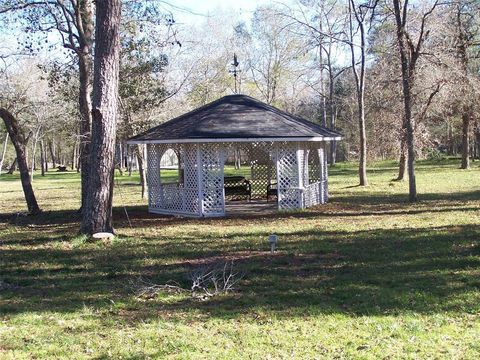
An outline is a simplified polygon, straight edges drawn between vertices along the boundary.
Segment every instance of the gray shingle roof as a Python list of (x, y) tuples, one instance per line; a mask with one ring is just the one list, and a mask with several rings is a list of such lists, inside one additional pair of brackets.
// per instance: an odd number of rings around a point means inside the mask
[(283, 111), (245, 95), (228, 95), (194, 110), (164, 123), (143, 133), (130, 138), (129, 142), (137, 143), (148, 142), (174, 142), (178, 140), (192, 142), (204, 140), (214, 140), (225, 139), (225, 141), (232, 141), (244, 139), (270, 139), (274, 140), (285, 139), (299, 140), (304, 139), (328, 140), (340, 139), (342, 135), (335, 131), (326, 128), (302, 118)]

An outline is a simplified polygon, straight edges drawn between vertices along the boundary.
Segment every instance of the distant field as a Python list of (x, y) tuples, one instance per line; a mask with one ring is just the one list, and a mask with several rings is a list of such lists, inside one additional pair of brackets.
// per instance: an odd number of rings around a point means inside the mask
[[(118, 235), (113, 241), (93, 243), (78, 235), (79, 175), (73, 172), (35, 175), (33, 185), (44, 214), (37, 217), (24, 217), (25, 205), (18, 176), (0, 175), (0, 359), (58, 358), (91, 359), (137, 359), (154, 358), (189, 359), (357, 359), (437, 358), (446, 359), (479, 359), (480, 354), (480, 166), (476, 161), (470, 171), (458, 170), (459, 159), (418, 162), (417, 175), (420, 203), (407, 203), (407, 183), (392, 181), (398, 171), (394, 162), (372, 163), (369, 168), (370, 187), (358, 188), (356, 164), (340, 164), (330, 170), (330, 203), (295, 213), (282, 213), (263, 217), (223, 219), (184, 219), (147, 214), (145, 199), (141, 200), (138, 174), (117, 176), (114, 202), (115, 227)], [(201, 300), (184, 293), (162, 292), (151, 298), (137, 298), (132, 288), (141, 278), (162, 285), (173, 279), (185, 288), (189, 287), (188, 273), (204, 262), (234, 260), (235, 268), (245, 274), (235, 292)], [(272, 233), (279, 234), (279, 250), (274, 256), (268, 252), (267, 237)]]

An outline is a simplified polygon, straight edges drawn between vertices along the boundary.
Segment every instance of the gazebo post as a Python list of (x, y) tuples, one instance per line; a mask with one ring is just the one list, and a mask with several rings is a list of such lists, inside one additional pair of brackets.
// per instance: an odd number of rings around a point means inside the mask
[(204, 198), (203, 189), (203, 172), (202, 155), (201, 150), (202, 152), (201, 144), (196, 144), (196, 156), (197, 170), (198, 192), (198, 200), (199, 216), (204, 216), (204, 206), (203, 202)]
[(326, 152), (327, 142), (324, 142), (324, 147), (322, 150), (322, 157), (323, 171), (322, 175), (323, 179), (323, 190), (325, 195), (324, 196), (324, 202), (325, 204), (328, 200), (329, 196), (328, 191), (328, 165), (327, 161)]
[(302, 154), (304, 157), (304, 155), (300, 146), (300, 142), (299, 144), (297, 141), (296, 146), (297, 178), (297, 184), (298, 192), (297, 190), (298, 204), (300, 209), (304, 209), (304, 190), (305, 190), (303, 182), (303, 172), (302, 165), (303, 163), (302, 158)]
[(325, 143), (324, 143), (317, 149), (319, 162), (320, 170), (320, 186), (321, 196), (320, 201), (322, 204), (326, 202), (328, 198), (328, 189), (326, 183), (326, 176), (327, 172), (325, 160)]

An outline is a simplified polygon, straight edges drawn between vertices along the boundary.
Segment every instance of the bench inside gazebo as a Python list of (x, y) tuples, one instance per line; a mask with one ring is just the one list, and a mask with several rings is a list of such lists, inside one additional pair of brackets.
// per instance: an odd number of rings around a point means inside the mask
[[(164, 123), (130, 139), (128, 144), (147, 144), (147, 178), (149, 211), (153, 213), (200, 217), (225, 216), (230, 210), (245, 213), (271, 209), (285, 210), (304, 209), (328, 201), (328, 176), (324, 149), (327, 142), (342, 139), (339, 133), (283, 111), (244, 95), (230, 95)], [(172, 177), (172, 170), (164, 170), (161, 165), (163, 155), (173, 151), (178, 158), (178, 169)]]

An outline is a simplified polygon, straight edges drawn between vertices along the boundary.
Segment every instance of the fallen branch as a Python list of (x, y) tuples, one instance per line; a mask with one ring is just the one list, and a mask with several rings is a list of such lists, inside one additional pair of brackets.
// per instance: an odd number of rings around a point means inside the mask
[(141, 278), (130, 284), (133, 289), (136, 296), (140, 298), (152, 298), (161, 292), (176, 293), (189, 293), (193, 297), (205, 299), (234, 291), (239, 281), (243, 278), (244, 274), (234, 270), (234, 266), (233, 261), (220, 264), (203, 265), (193, 270), (188, 275), (188, 279), (192, 282), (190, 288), (184, 288), (177, 282), (170, 280), (164, 284), (156, 284), (145, 280)]

